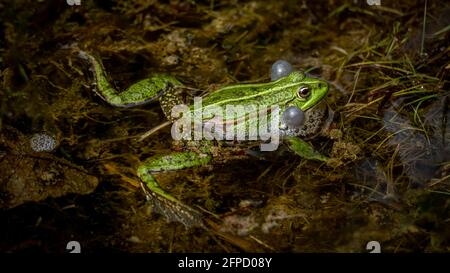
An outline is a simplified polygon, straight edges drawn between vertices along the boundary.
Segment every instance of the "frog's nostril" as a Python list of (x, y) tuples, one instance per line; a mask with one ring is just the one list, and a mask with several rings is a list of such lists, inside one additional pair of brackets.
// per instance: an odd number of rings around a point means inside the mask
[(320, 82), (322, 83), (319, 83), (319, 88), (324, 89), (328, 89), (329, 88), (328, 83), (324, 82)]

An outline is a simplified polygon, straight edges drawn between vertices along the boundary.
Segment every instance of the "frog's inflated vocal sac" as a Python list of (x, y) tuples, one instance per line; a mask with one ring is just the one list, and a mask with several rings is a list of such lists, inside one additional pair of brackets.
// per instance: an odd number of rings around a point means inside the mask
[[(278, 128), (283, 140), (293, 152), (305, 158), (325, 161), (327, 158), (316, 152), (298, 137), (301, 128), (304, 124), (304, 116), (323, 100), (326, 96), (329, 88), (326, 81), (308, 76), (298, 71), (289, 71), (282, 67), (282, 75), (272, 76), (273, 81), (267, 83), (249, 84), (239, 84), (223, 87), (203, 97), (200, 111), (214, 106), (225, 107), (230, 105), (237, 106), (258, 106), (258, 110), (276, 105), (283, 117), (279, 119)], [(162, 189), (153, 175), (158, 172), (179, 170), (209, 164), (213, 156), (223, 152), (217, 152), (217, 141), (203, 140), (201, 141), (189, 141), (185, 150), (163, 155), (157, 155), (147, 159), (138, 167), (137, 174), (141, 181), (141, 185), (148, 199), (156, 210), (165, 215), (169, 220), (178, 221), (187, 226), (202, 225), (202, 213), (184, 204)], [(177, 79), (168, 75), (158, 74), (135, 83), (122, 92), (116, 91), (109, 82), (100, 59), (82, 50), (79, 55), (90, 63), (95, 77), (96, 91), (101, 98), (113, 106), (126, 107), (141, 105), (158, 99), (164, 114), (170, 121), (174, 121), (171, 115), (173, 106), (183, 104), (180, 94), (184, 87)], [(221, 122), (238, 124), (238, 129), (247, 130), (253, 124), (258, 123), (258, 115), (250, 115), (243, 113), (236, 113), (231, 117), (224, 117)], [(203, 123), (212, 118), (205, 117)], [(269, 122), (274, 115), (268, 115)], [(193, 111), (192, 105), (189, 109)]]

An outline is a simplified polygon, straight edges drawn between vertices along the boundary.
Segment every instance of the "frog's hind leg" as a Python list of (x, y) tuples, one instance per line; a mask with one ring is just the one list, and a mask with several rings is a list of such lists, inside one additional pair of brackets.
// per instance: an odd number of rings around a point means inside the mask
[(178, 170), (193, 167), (205, 165), (211, 160), (211, 156), (208, 154), (201, 154), (193, 152), (176, 152), (168, 155), (152, 157), (146, 160), (138, 169), (137, 173), (142, 182), (141, 185), (146, 195), (148, 201), (150, 201), (156, 211), (166, 216), (169, 221), (177, 221), (183, 223), (186, 227), (202, 225), (202, 216), (200, 212), (186, 205), (174, 197), (167, 193), (160, 187), (153, 174), (158, 172)]
[(173, 89), (177, 89), (183, 86), (182, 84), (172, 76), (166, 75), (158, 74), (146, 79), (137, 82), (128, 87), (125, 91), (119, 92), (112, 86), (108, 80), (105, 70), (100, 59), (84, 51), (80, 51), (79, 56), (88, 61), (95, 78), (96, 90), (95, 90), (100, 97), (111, 105), (121, 107), (130, 107), (149, 103), (157, 99), (167, 93), (173, 93)]

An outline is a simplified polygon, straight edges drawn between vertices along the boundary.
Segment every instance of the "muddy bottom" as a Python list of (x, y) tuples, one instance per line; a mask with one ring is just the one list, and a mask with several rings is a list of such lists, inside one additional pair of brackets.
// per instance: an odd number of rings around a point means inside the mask
[[(418, 2), (400, 1), (369, 6), (368, 1), (315, 1), (300, 3), (296, 1), (81, 1), (81, 5), (68, 5), (77, 1), (0, 1), (0, 185), (0, 252), (66, 253), (69, 241), (77, 241), (84, 253), (168, 252), (367, 252), (367, 243), (377, 241), (383, 252), (448, 252), (450, 248), (450, 194), (449, 25), (450, 5), (437, 1)], [(323, 105), (327, 107), (326, 115), (309, 113), (311, 134), (300, 137), (328, 160), (321, 161), (302, 158), (291, 152), (285, 142), (274, 152), (260, 153), (255, 144), (222, 143), (211, 150), (217, 159), (207, 166), (156, 174), (156, 178), (165, 190), (204, 216), (204, 227), (186, 227), (180, 222), (168, 222), (166, 216), (155, 212), (142, 190), (136, 168), (149, 157), (168, 154), (181, 148), (172, 139), (168, 125), (141, 141), (137, 137), (167, 121), (157, 102), (128, 108), (117, 108), (108, 104), (95, 92), (94, 75), (80, 54), (81, 50), (92, 53), (102, 61), (112, 87), (121, 90), (154, 73), (168, 73), (187, 86), (182, 99), (204, 96), (227, 84), (269, 82), (271, 65), (282, 58), (295, 68), (327, 81), (330, 88)]]

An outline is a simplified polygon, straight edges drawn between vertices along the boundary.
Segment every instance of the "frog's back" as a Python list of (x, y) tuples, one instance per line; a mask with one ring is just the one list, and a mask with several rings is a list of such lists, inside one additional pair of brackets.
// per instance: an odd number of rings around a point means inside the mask
[(291, 73), (291, 75), (272, 82), (255, 84), (240, 84), (227, 86), (219, 89), (203, 98), (202, 103), (204, 107), (209, 106), (215, 106), (224, 107), (227, 105), (231, 105), (235, 106), (240, 105), (244, 105), (269, 106), (279, 104), (284, 104), (288, 101), (292, 100), (295, 96), (295, 92), (292, 91), (297, 89), (301, 79), (302, 75), (301, 73)]

